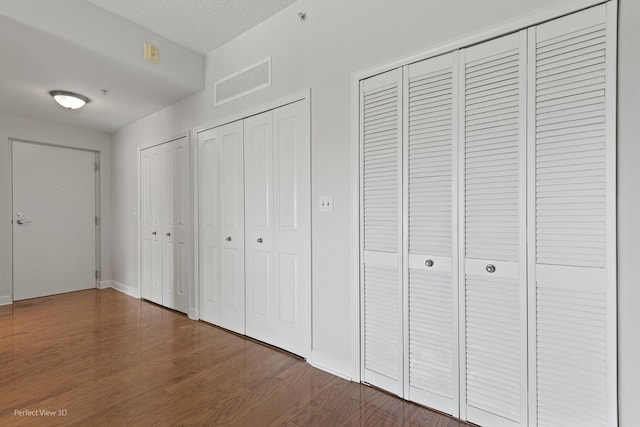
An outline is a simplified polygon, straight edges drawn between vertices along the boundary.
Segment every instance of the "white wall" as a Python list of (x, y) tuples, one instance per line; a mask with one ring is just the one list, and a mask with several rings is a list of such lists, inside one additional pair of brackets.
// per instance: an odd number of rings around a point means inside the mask
[(10, 138), (99, 151), (101, 164), (101, 186), (100, 190), (101, 220), (101, 277), (103, 281), (110, 279), (111, 275), (111, 156), (110, 135), (92, 131), (38, 121), (27, 118), (4, 114), (0, 114), (0, 301), (11, 302), (13, 281), (12, 276), (12, 201), (11, 196), (12, 192), (11, 173)]
[[(353, 304), (351, 300), (353, 286), (350, 239), (351, 234), (352, 204), (351, 196), (350, 81), (352, 73), (454, 40), (555, 4), (558, 0), (453, 0), (411, 1), (331, 0), (321, 1), (302, 0), (207, 56), (207, 90), (123, 129), (114, 135), (114, 200), (114, 279), (137, 287), (136, 221), (131, 212), (135, 203), (136, 147), (151, 140), (159, 141), (191, 127), (197, 127), (308, 88), (312, 90), (312, 172), (313, 218), (312, 224), (313, 308), (313, 341), (312, 362), (348, 377), (354, 376), (354, 356), (357, 344), (352, 336)], [(640, 418), (637, 386), (640, 382), (640, 371), (631, 360), (639, 354), (637, 332), (631, 331), (640, 321), (632, 306), (640, 304), (638, 268), (631, 259), (638, 254), (639, 230), (633, 218), (640, 218), (638, 196), (632, 188), (633, 182), (640, 182), (640, 169), (631, 164), (639, 151), (634, 144), (637, 132), (637, 94), (621, 97), (621, 123), (620, 152), (630, 155), (621, 161), (620, 174), (620, 257), (620, 294), (629, 299), (621, 303), (621, 398), (622, 418), (630, 427), (632, 418)], [(273, 83), (270, 88), (218, 107), (213, 106), (213, 82), (267, 56), (272, 56)], [(633, 45), (640, 38), (638, 5), (632, 0), (623, 0), (621, 57), (629, 56), (629, 63), (621, 62), (621, 85), (636, 86), (639, 62)], [(333, 195), (334, 211), (330, 214), (318, 212), (317, 203), (319, 195)], [(301, 24), (297, 16), (299, 11), (307, 12), (307, 20)]]

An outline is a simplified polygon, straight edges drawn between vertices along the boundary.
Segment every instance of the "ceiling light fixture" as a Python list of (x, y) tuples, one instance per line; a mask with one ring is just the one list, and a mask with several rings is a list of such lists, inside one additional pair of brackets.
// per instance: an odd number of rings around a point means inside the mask
[(54, 99), (58, 104), (65, 108), (70, 109), (78, 109), (82, 107), (87, 103), (91, 101), (88, 98), (82, 95), (71, 92), (55, 90), (56, 91), (50, 91), (49, 93)]

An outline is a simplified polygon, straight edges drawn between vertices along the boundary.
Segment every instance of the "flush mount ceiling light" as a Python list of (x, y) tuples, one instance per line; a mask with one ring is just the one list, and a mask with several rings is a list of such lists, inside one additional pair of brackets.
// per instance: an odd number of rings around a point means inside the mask
[(89, 98), (82, 95), (71, 92), (65, 91), (60, 91), (57, 90), (53, 91), (48, 92), (54, 99), (58, 104), (65, 108), (70, 109), (78, 109), (85, 105), (86, 103), (90, 102)]

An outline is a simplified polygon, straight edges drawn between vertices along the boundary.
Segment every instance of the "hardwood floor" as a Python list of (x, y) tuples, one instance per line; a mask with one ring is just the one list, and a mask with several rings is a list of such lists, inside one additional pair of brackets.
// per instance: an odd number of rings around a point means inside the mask
[(0, 425), (131, 426), (163, 425), (298, 426), (404, 426), (460, 427), (466, 424), (366, 386), (344, 380), (319, 370), (292, 356), (204, 323), (192, 321), (183, 315), (108, 289), (85, 291), (18, 302), (11, 306), (0, 307)]

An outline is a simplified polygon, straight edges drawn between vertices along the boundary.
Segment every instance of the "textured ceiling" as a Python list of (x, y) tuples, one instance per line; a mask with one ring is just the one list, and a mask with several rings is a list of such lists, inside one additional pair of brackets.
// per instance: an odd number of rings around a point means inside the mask
[(293, 3), (296, 0), (85, 0), (115, 14), (199, 53), (205, 54), (219, 47)]

